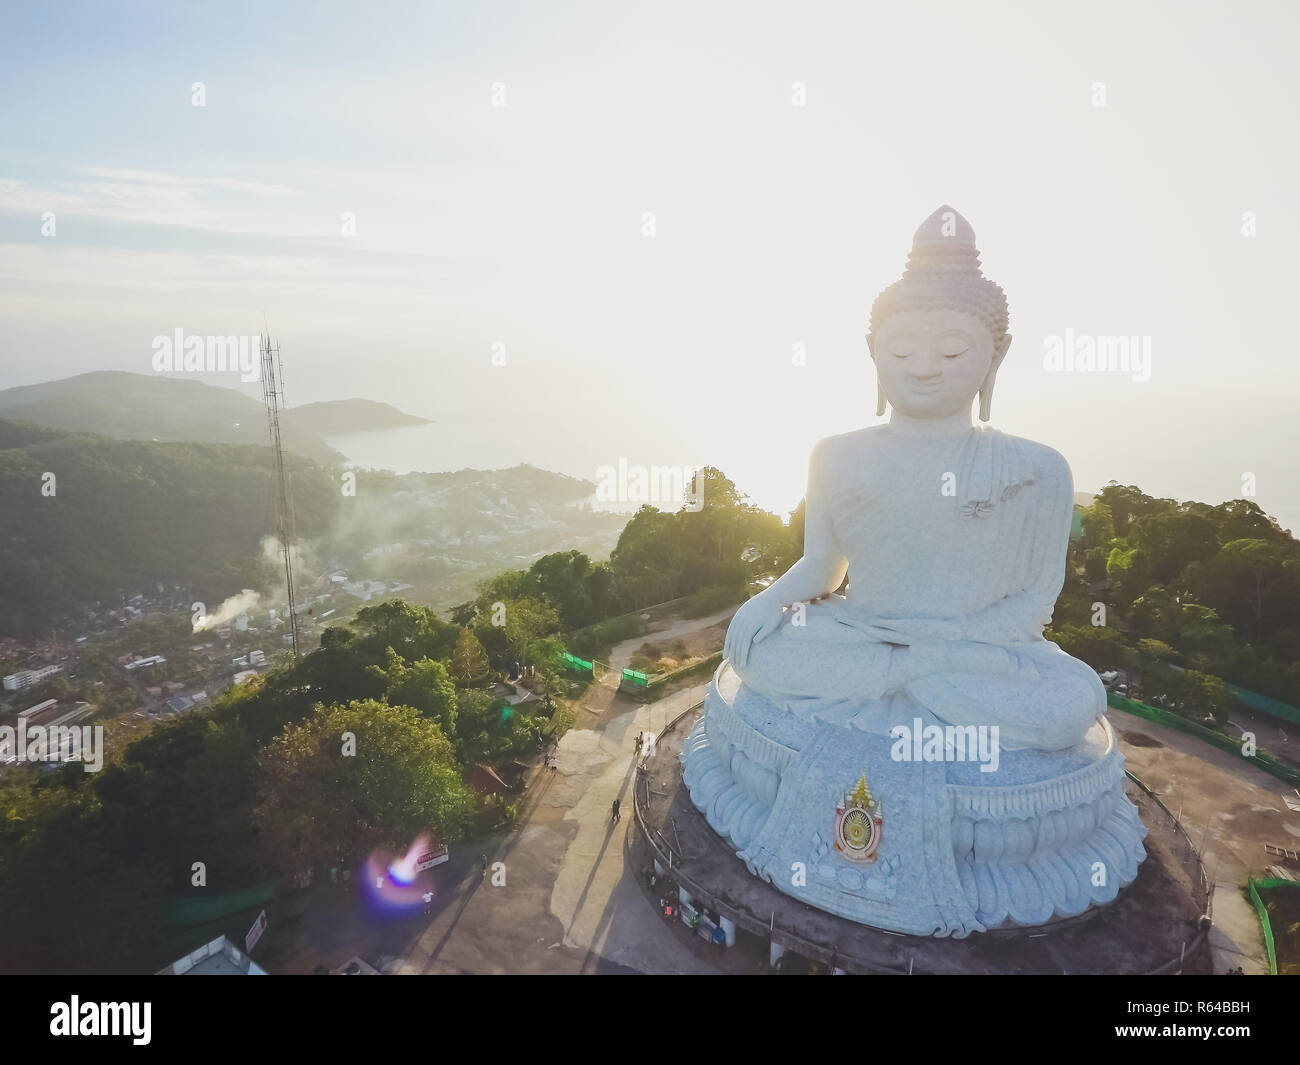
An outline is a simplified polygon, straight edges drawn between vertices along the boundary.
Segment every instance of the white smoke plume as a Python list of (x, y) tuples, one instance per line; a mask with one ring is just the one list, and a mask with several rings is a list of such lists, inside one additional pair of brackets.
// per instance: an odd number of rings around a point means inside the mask
[(256, 607), (261, 597), (259, 593), (250, 589), (244, 589), (238, 594), (226, 599), (215, 612), (207, 614), (194, 625), (194, 633), (214, 628), (231, 620), (240, 614), (247, 612)]

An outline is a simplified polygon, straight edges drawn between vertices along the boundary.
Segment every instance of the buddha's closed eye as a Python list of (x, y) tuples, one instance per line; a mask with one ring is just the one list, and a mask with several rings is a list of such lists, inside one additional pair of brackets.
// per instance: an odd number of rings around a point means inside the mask
[(901, 333), (893, 337), (890, 341), (888, 349), (896, 358), (907, 358), (913, 354), (916, 346), (915, 337), (909, 333)]
[(939, 351), (947, 358), (955, 358), (966, 352), (970, 346), (969, 339), (959, 334), (950, 334), (943, 337), (939, 343)]

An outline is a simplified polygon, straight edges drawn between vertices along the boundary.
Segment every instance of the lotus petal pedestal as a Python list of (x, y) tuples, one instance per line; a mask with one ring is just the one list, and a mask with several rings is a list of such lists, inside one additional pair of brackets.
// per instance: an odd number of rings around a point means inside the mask
[[(1043, 925), (1111, 902), (1138, 874), (1146, 831), (1124, 788), (1124, 762), (1108, 722), (1100, 718), (1080, 743), (1064, 751), (1001, 750), (996, 772), (982, 772), (978, 761), (910, 759), (892, 736), (804, 719), (745, 688), (725, 661), (711, 682), (702, 713), (682, 749), (683, 778), (693, 802), (753, 873), (786, 893), (820, 909), (881, 929), (917, 935), (958, 937), (999, 927)], [(899, 694), (888, 718), (894, 722), (935, 721), (921, 708)]]

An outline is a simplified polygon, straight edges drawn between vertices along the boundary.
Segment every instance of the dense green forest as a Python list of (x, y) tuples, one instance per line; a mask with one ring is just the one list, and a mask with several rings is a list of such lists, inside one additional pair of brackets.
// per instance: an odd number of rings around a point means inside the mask
[[(155, 582), (189, 588), (205, 601), (219, 602), (236, 589), (266, 587), (270, 573), (259, 546), (270, 530), (271, 476), (265, 447), (181, 443), (155, 444), (68, 433), (0, 420), (0, 579), (0, 635), (38, 636), (94, 602), (117, 608), (124, 594), (155, 592)], [(339, 506), (340, 492), (330, 472), (306, 460), (289, 456), (297, 527), (302, 535), (310, 536), (328, 528)]]
[[(497, 762), (535, 750), (538, 736), (555, 727), (555, 715), (538, 701), (512, 708), (485, 687), (456, 685), (449, 663), (460, 630), (420, 607), (395, 600), (361, 610), (351, 626), (330, 629), (320, 650), (252, 685), (233, 689), (213, 705), (157, 727), (94, 775), (73, 764), (51, 771), (12, 772), (0, 782), (0, 918), (6, 930), (0, 950), (0, 971), (153, 971), (195, 944), (171, 942), (164, 932), (168, 896), (192, 894), (193, 862), (204, 862), (207, 880), (203, 893), (221, 894), (278, 875), (284, 885), (303, 872), (354, 863), (376, 846), (404, 847), (423, 832), (454, 842), (472, 828), (479, 804), (465, 783), (466, 772), (480, 761)], [(356, 756), (344, 756), (339, 737), (348, 731), (356, 736)]]
[[(154, 597), (159, 583), (211, 604), (247, 588), (265, 592), (278, 589), (278, 563), (268, 562), (261, 546), (274, 529), (270, 463), (267, 447), (116, 440), (0, 420), (0, 588), (0, 635), (34, 639), (70, 623), (83, 633), (85, 610), (97, 602), (112, 610), (136, 592)], [(473, 568), (447, 600), (471, 590), (476, 574), (495, 570), (492, 561), (502, 549), (514, 554), (567, 542), (612, 543), (621, 518), (570, 506), (593, 493), (592, 483), (523, 465), (507, 470), (398, 474), (385, 471), (355, 471), (354, 493), (346, 496), (340, 470), (288, 455), (301, 581), (313, 576), (312, 565), (345, 565), (359, 576), (450, 583)], [(397, 544), (402, 551), (367, 557), (372, 547), (390, 551)]]
[[(1251, 500), (1238, 499), (1214, 506), (1149, 497), (1135, 487), (1109, 484), (1083, 512), (1083, 536), (1072, 543), (1066, 583), (1048, 636), (1098, 669), (1142, 667), (1148, 675), (1145, 688), (1169, 694), (1205, 716), (1224, 719), (1232, 705), (1223, 680), (1292, 703), (1300, 701), (1300, 544)], [(1104, 616), (1098, 619), (1097, 603), (1104, 605)]]
[(508, 571), (481, 584), (478, 598), (455, 609), (452, 617), (464, 625), (487, 617), (493, 603), (518, 599), (541, 600), (557, 613), (559, 627), (572, 632), (617, 615), (690, 594), (716, 592), (722, 604), (745, 598), (747, 582), (759, 574), (783, 571), (801, 555), (802, 524), (787, 526), (776, 516), (747, 503), (734, 484), (715, 468), (707, 467), (698, 472), (691, 492), (703, 502), (700, 510), (666, 513), (646, 504), (627, 522), (607, 563), (596, 563), (578, 551), (554, 553), (538, 560), (527, 570)]

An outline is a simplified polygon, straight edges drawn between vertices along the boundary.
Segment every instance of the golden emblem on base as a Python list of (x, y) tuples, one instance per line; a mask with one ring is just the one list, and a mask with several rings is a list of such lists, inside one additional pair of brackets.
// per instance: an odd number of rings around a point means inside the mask
[(879, 803), (871, 796), (864, 772), (853, 792), (845, 796), (837, 808), (834, 849), (847, 860), (858, 862), (875, 862), (883, 828), (883, 817)]

